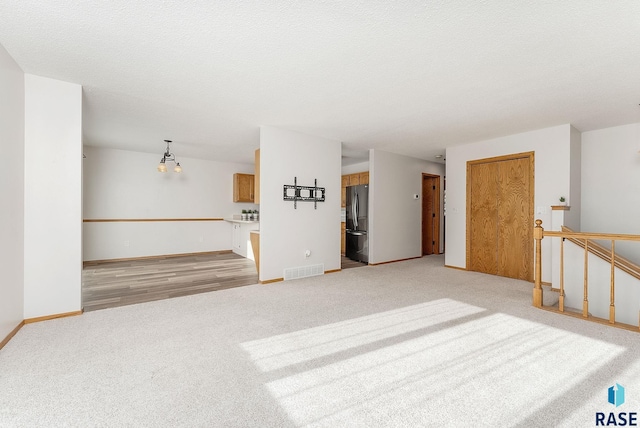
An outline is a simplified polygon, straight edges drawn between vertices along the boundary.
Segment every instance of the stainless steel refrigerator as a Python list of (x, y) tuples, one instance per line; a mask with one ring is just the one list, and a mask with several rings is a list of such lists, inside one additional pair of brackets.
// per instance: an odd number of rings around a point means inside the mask
[(368, 185), (359, 185), (355, 186), (350, 186), (346, 188), (346, 256), (350, 259), (363, 262), (368, 263)]

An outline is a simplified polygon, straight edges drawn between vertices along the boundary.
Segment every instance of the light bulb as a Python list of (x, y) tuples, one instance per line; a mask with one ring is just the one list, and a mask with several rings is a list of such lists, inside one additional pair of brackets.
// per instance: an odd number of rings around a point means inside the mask
[(182, 171), (182, 168), (179, 163), (176, 163), (176, 166), (174, 168), (174, 172), (179, 173), (183, 172)]
[(165, 173), (163, 172), (167, 172), (167, 168), (164, 162), (162, 161), (161, 161), (157, 168), (158, 172)]

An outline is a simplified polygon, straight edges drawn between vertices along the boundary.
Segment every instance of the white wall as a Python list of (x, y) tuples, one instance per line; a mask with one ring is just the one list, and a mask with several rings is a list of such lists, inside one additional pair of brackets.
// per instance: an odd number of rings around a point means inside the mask
[[(180, 143), (174, 143), (171, 148), (184, 170), (179, 174), (172, 171), (173, 164), (169, 165), (167, 173), (159, 173), (156, 168), (165, 146), (159, 143), (157, 155), (153, 154), (85, 146), (84, 173), (84, 219), (224, 218), (240, 213), (242, 209), (258, 209), (254, 203), (233, 203), (233, 173), (254, 173), (254, 164), (227, 163), (180, 157)], [(101, 260), (159, 255), (228, 250), (232, 249), (232, 229), (230, 223), (223, 221), (209, 222), (142, 222), (84, 223), (84, 260)]]
[(2, 202), (0, 206), (0, 224), (4, 225), (0, 242), (0, 272), (2, 272), (2, 284), (0, 288), (0, 342), (23, 320), (24, 292), (24, 245), (23, 241), (24, 225), (24, 98), (24, 74), (2, 45), (0, 45), (0, 105), (0, 150), (4, 160), (0, 173), (0, 189), (2, 189)]
[[(588, 263), (588, 289), (589, 313), (596, 317), (604, 319), (609, 319), (610, 291), (610, 264), (592, 254), (589, 254)], [(565, 276), (564, 280), (565, 296), (565, 307), (581, 311), (584, 297), (584, 249), (577, 246), (565, 240)], [(637, 327), (640, 308), (640, 289), (638, 280), (615, 268), (615, 309), (616, 321)], [(559, 283), (554, 286), (559, 287)]]
[(567, 200), (571, 201), (570, 210), (566, 212), (564, 225), (576, 231), (581, 231), (581, 196), (582, 192), (581, 179), (582, 160), (581, 149), (582, 145), (581, 138), (581, 133), (571, 125), (570, 132), (570, 188)]
[[(299, 267), (323, 263), (325, 270), (340, 269), (341, 156), (341, 143), (270, 127), (262, 127), (260, 133), (260, 190), (261, 194), (260, 215), (260, 281), (283, 278), (285, 268)], [(283, 185), (294, 184), (295, 176), (299, 185), (312, 186), (316, 178), (319, 187), (324, 187), (326, 191), (326, 201), (318, 203), (315, 210), (313, 202), (298, 202), (295, 210), (293, 201), (283, 201)], [(304, 253), (307, 249), (311, 251), (311, 256), (306, 258)]]
[[(369, 193), (369, 263), (373, 264), (422, 256), (422, 173), (428, 173), (444, 177), (444, 165), (378, 150), (370, 150), (370, 165), (371, 163)], [(443, 214), (442, 195), (445, 179), (441, 178), (441, 239), (440, 248), (443, 248)], [(413, 194), (418, 194), (420, 199), (414, 199)]]
[[(570, 175), (571, 168), (570, 159), (570, 139), (571, 128), (569, 124), (448, 148), (446, 153), (447, 183), (446, 255), (445, 253), (445, 263), (450, 266), (466, 268), (466, 161), (516, 153), (535, 151), (535, 219), (543, 220), (543, 226), (550, 225), (551, 215), (550, 205), (558, 205), (559, 197), (570, 195)], [(550, 266), (550, 241), (543, 241), (543, 266)], [(550, 269), (543, 268), (542, 281), (550, 281)], [(566, 201), (571, 205), (571, 200), (569, 196)]]
[[(582, 134), (582, 179), (581, 230), (587, 232), (618, 233), (640, 235), (640, 224), (638, 220), (640, 211), (640, 123), (586, 132)], [(617, 242), (616, 249), (622, 255), (640, 264), (640, 244)]]
[(349, 165), (342, 166), (341, 170), (341, 174), (344, 175), (368, 171), (370, 170), (370, 166), (369, 161), (364, 161), (366, 162), (362, 162)]
[(30, 318), (81, 310), (81, 299), (82, 189), (82, 87), (78, 85), (27, 74), (25, 78), (25, 155), (24, 256), (24, 318)]

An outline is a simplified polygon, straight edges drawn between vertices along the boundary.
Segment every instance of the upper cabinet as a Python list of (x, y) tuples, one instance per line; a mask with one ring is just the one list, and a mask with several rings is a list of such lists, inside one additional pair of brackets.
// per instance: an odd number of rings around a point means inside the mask
[(255, 150), (255, 167), (254, 190), (254, 201), (256, 204), (260, 204), (260, 149)]
[(341, 186), (341, 206), (344, 207), (346, 206), (346, 187), (364, 184), (369, 184), (369, 171), (364, 171), (366, 172), (354, 173), (355, 174), (342, 175)]
[(254, 203), (254, 183), (255, 185), (254, 175), (250, 174), (236, 173), (233, 177), (233, 202), (247, 202)]
[(349, 175), (344, 175), (342, 176), (341, 187), (341, 206), (344, 207), (346, 206), (346, 187), (350, 185)]

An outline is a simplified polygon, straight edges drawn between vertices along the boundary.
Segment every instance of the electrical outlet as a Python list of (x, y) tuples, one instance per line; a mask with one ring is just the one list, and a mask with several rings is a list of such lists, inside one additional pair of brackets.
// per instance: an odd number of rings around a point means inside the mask
[(202, 243), (204, 239), (201, 235), (199, 238), (199, 242), (201, 242)]
[(124, 246), (127, 247), (129, 247), (130, 243), (129, 240), (125, 240), (124, 242)]

